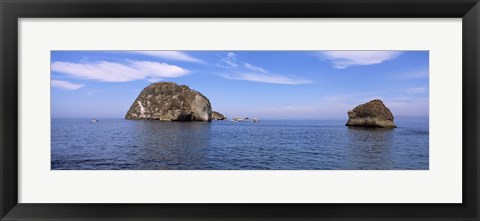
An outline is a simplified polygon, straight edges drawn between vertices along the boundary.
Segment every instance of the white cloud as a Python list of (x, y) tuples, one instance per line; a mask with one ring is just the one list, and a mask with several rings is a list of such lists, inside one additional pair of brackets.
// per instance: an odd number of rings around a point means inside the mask
[(226, 57), (219, 61), (217, 66), (228, 70), (228, 73), (222, 73), (219, 75), (227, 79), (252, 81), (257, 82), (279, 84), (304, 84), (311, 83), (312, 81), (305, 79), (292, 75), (287, 76), (285, 75), (274, 74), (263, 68), (249, 63), (239, 61), (234, 53), (229, 52)]
[(51, 80), (51, 86), (54, 87), (63, 89), (68, 90), (76, 90), (81, 88), (85, 86), (82, 84), (75, 84), (67, 81), (59, 80)]
[(150, 78), (146, 81), (153, 83), (162, 81), (162, 79), (160, 78)]
[(132, 51), (132, 53), (140, 54), (155, 57), (167, 59), (172, 60), (182, 61), (196, 63), (203, 64), (207, 63), (205, 61), (195, 58), (186, 54), (182, 52), (176, 51)]
[(249, 63), (243, 63), (244, 67), (252, 71), (254, 71), (264, 73), (268, 73), (268, 71), (266, 69), (253, 65)]
[(267, 83), (282, 84), (289, 84), (293, 85), (298, 84), (304, 84), (311, 83), (312, 81), (301, 78), (296, 78), (273, 74), (260, 74), (256, 73), (240, 72), (236, 72), (238, 73), (221, 74), (221, 76), (228, 79), (237, 80), (243, 80), (250, 81)]
[(325, 51), (320, 53), (322, 58), (329, 60), (333, 63), (334, 68), (343, 69), (347, 68), (351, 66), (362, 65), (368, 65), (379, 64), (385, 61), (391, 60), (396, 58), (401, 55), (401, 52), (395, 51)]
[(419, 94), (423, 94), (428, 93), (428, 87), (424, 86), (420, 86), (422, 87), (412, 87), (402, 90), (403, 91), (408, 93)]
[(218, 67), (227, 68), (235, 68), (239, 66), (237, 63), (236, 59), (236, 55), (234, 53), (230, 52), (229, 52), (226, 57), (220, 60), (217, 64)]
[(129, 60), (124, 63), (102, 61), (94, 63), (76, 63), (56, 61), (51, 64), (51, 70), (79, 78), (95, 80), (106, 82), (126, 82), (136, 80), (141, 80), (147, 78), (168, 78), (179, 77), (188, 74), (189, 71), (180, 67), (163, 63), (147, 61), (135, 61)]

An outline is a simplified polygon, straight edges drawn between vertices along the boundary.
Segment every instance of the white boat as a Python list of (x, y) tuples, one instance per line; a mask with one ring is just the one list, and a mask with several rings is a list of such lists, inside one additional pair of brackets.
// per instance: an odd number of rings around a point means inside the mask
[(244, 121), (244, 118), (239, 117), (235, 117), (231, 120), (234, 122)]
[(96, 119), (92, 119), (91, 122), (96, 123), (99, 121)]

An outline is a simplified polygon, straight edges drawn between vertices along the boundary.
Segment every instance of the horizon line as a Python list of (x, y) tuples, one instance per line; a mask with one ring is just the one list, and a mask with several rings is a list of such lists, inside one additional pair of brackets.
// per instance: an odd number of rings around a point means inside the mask
[[(266, 120), (341, 120), (348, 119), (348, 115), (347, 117), (341, 118), (261, 118), (257, 117), (255, 118)], [(126, 119), (123, 117), (49, 117), (52, 119)], [(394, 116), (395, 118), (399, 117), (401, 118), (405, 117), (416, 118), (429, 118), (429, 116), (425, 116), (417, 115), (413, 116), (405, 115), (400, 115), (398, 116)], [(232, 118), (226, 118), (229, 119), (234, 119)], [(143, 120), (147, 120), (145, 119), (140, 119)]]

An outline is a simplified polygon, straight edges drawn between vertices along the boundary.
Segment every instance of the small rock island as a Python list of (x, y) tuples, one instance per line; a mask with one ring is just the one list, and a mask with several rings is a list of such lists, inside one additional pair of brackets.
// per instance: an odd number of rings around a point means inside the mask
[[(143, 89), (131, 106), (124, 119), (135, 120), (143, 120), (178, 121), (212, 121), (212, 111), (211, 104), (208, 98), (199, 92), (191, 89), (185, 85), (181, 85), (171, 82), (157, 82), (150, 85)], [(218, 115), (214, 114), (214, 119), (219, 118)], [(222, 117), (224, 116), (215, 111)]]
[(367, 127), (380, 128), (395, 128), (394, 119), (393, 115), (389, 109), (384, 105), (382, 101), (378, 99), (373, 100), (368, 102), (360, 105), (356, 107), (352, 110), (348, 111), (348, 116), (349, 118), (345, 126)]
[(227, 118), (225, 116), (218, 112), (214, 111), (212, 111), (212, 117), (211, 115), (212, 120), (226, 120)]

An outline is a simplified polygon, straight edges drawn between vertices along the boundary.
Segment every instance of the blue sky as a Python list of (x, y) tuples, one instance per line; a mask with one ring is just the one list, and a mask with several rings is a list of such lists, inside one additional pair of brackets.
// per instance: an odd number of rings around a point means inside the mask
[(428, 116), (429, 108), (429, 51), (51, 51), (51, 109), (52, 117), (123, 118), (130, 106), (143, 88), (154, 82), (167, 81), (185, 85), (206, 95), (212, 104), (212, 108), (230, 117), (239, 116), (247, 116), (268, 119), (346, 119), (348, 110), (375, 98), (381, 98), (395, 116)]

